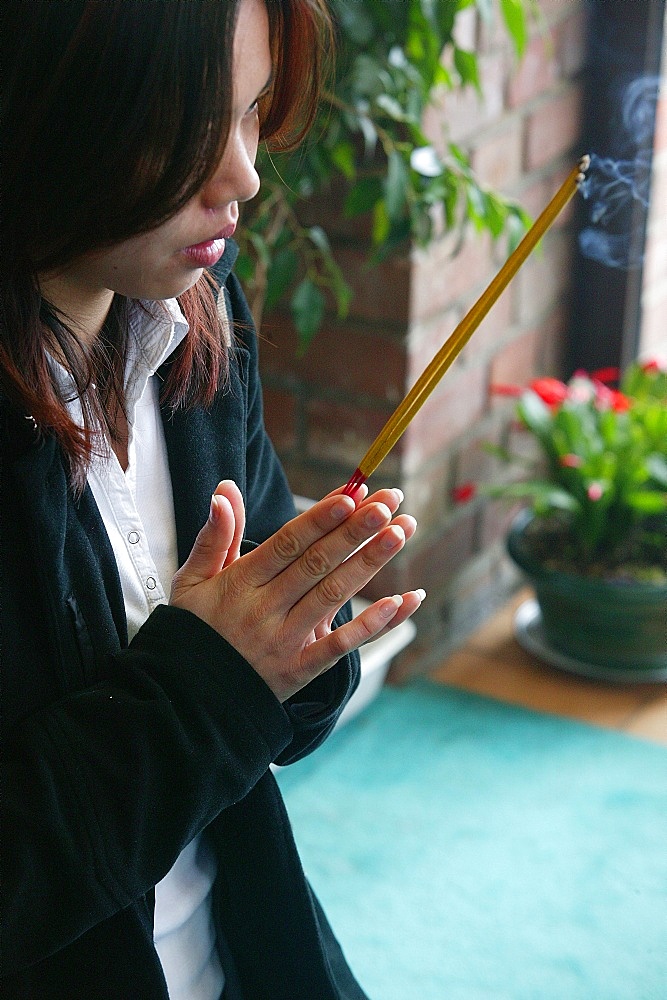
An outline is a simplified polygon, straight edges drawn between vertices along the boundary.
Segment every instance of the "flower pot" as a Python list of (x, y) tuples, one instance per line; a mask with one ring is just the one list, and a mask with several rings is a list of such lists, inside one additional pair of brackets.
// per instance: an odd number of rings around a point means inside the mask
[(598, 667), (600, 676), (625, 680), (661, 679), (667, 676), (667, 584), (610, 581), (554, 570), (543, 565), (533, 557), (526, 540), (526, 529), (535, 516), (524, 510), (513, 522), (507, 540), (508, 553), (527, 576), (534, 588), (541, 618), (540, 624), (545, 644), (567, 661), (584, 665), (581, 673), (592, 674)]

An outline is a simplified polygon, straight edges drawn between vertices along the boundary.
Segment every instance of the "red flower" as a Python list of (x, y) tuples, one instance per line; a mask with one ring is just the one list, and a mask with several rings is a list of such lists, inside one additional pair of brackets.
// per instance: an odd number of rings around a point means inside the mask
[(611, 389), (604, 385), (600, 382), (596, 382), (595, 386), (596, 392), (596, 402), (599, 407), (612, 409), (616, 412), (627, 412), (631, 407), (631, 402), (629, 398), (619, 391)]
[(611, 406), (617, 412), (626, 412), (631, 408), (632, 404), (629, 398), (619, 391), (612, 391), (613, 395)]
[(560, 465), (567, 468), (579, 468), (584, 463), (581, 457), (573, 453), (569, 453), (560, 457)]
[(609, 367), (601, 368), (592, 373), (591, 378), (595, 381), (607, 384), (613, 382), (617, 383), (620, 377), (620, 372), (618, 367), (609, 366)]
[(452, 491), (452, 498), (454, 502), (462, 504), (468, 502), (474, 498), (476, 494), (476, 487), (474, 483), (467, 482), (455, 487)]
[(661, 367), (658, 361), (654, 359), (651, 359), (641, 364), (642, 370), (647, 373), (657, 373), (661, 371)]
[(549, 406), (558, 408), (568, 397), (568, 387), (562, 382), (557, 379), (549, 377), (544, 377), (533, 380), (530, 384), (530, 388)]
[(600, 500), (603, 494), (603, 490), (601, 484), (598, 482), (594, 482), (589, 485), (587, 491), (587, 495), (590, 500), (595, 502)]

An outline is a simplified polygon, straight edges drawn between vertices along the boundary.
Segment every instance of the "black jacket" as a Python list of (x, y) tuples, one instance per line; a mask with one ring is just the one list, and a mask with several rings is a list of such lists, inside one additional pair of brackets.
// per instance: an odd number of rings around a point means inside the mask
[[(152, 940), (153, 889), (194, 835), (206, 828), (220, 859), (213, 903), (226, 952), (222, 957), (232, 997), (241, 992), (245, 1000), (359, 1000), (364, 996), (350, 973), (302, 871), (283, 803), (269, 764), (292, 762), (315, 748), (328, 735), (358, 680), (358, 656), (348, 656), (283, 706), (237, 651), (192, 613), (160, 605), (128, 646), (122, 591), (111, 547), (89, 488), (77, 502), (69, 491), (63, 457), (52, 438), (37, 436), (32, 422), (6, 404), (0, 407), (0, 658), (2, 670), (3, 774), (3, 835), (2, 998), (13, 1000), (166, 1000), (167, 990)], [(222, 478), (234, 479), (245, 496), (248, 538), (260, 543), (294, 514), (291, 496), (263, 425), (255, 337), (245, 301), (230, 268), (236, 249), (229, 245), (219, 273), (238, 335), (229, 383), (210, 409), (162, 414), (173, 486), (180, 563), (185, 559), (208, 514), (211, 493)]]

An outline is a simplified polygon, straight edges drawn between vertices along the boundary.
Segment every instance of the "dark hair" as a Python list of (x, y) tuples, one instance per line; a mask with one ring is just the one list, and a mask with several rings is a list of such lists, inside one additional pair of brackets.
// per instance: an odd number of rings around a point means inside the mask
[[(91, 381), (104, 381), (99, 345), (91, 354), (40, 295), (37, 274), (60, 268), (84, 254), (157, 227), (180, 210), (214, 172), (219, 163), (229, 129), (232, 42), (239, 0), (4, 0), (4, 13), (3, 232), (4, 243), (0, 293), (0, 378), (6, 395), (59, 440), (70, 460), (74, 480), (81, 488), (92, 449), (91, 429), (96, 419), (113, 432), (101, 403), (85, 400), (83, 430), (74, 425), (52, 379), (44, 347), (58, 343), (83, 398)], [(323, 0), (266, 0), (275, 83), (261, 103), (261, 138), (280, 148), (293, 148), (311, 124), (318, 101), (330, 26)], [(226, 370), (226, 348), (220, 331), (211, 279), (206, 276), (179, 298), (191, 328), (176, 354), (163, 395), (173, 406), (210, 402)], [(117, 345), (124, 325), (122, 304), (114, 303), (105, 337)]]

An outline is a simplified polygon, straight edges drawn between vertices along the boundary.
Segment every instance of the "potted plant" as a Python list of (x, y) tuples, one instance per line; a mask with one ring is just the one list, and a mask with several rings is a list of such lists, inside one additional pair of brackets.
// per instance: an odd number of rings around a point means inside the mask
[(235, 271), (243, 280), (258, 330), (264, 311), (288, 302), (303, 353), (322, 323), (328, 296), (341, 317), (346, 314), (352, 293), (330, 247), (326, 218), (322, 219), (324, 204), (334, 198), (344, 218), (365, 218), (369, 232), (368, 261), (376, 262), (413, 244), (427, 247), (441, 227), (439, 205), (448, 231), (469, 225), (498, 239), (505, 236), (511, 251), (531, 222), (520, 204), (488, 188), (476, 177), (466, 151), (443, 134), (434, 147), (423, 129), (424, 114), (437, 92), (472, 88), (482, 95), (481, 75), (477, 52), (461, 47), (457, 28), (458, 16), (474, 6), (490, 31), (498, 18), (519, 60), (526, 50), (530, 21), (540, 21), (537, 0), (503, 0), (497, 5), (479, 0), (329, 0), (338, 35), (334, 71), (309, 139), (296, 154), (260, 148), (258, 158), (263, 185), (257, 198), (244, 208), (244, 224), (239, 232), (240, 254)]
[[(536, 600), (517, 617), (518, 638), (556, 665), (599, 677), (623, 680), (667, 679), (667, 373), (655, 362), (632, 364), (617, 388), (611, 388), (613, 373), (575, 374), (567, 384), (551, 378), (536, 379), (526, 390), (497, 386), (500, 393), (519, 395), (516, 410), (520, 428), (533, 436), (538, 458), (522, 463), (522, 474), (490, 489), (492, 495), (528, 502), (513, 523), (508, 536), (508, 552), (534, 585)], [(510, 450), (494, 449), (514, 469), (517, 459)]]

